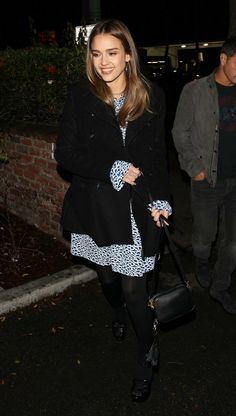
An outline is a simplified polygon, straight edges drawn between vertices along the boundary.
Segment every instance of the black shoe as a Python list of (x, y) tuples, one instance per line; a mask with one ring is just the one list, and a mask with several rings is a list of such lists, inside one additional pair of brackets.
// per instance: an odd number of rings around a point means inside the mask
[(112, 324), (112, 332), (115, 339), (120, 342), (121, 341), (122, 341), (126, 338), (127, 330), (127, 324), (123, 322), (122, 323), (118, 321), (113, 321)]
[(227, 290), (221, 291), (217, 291), (212, 288), (210, 289), (210, 294), (213, 299), (218, 301), (223, 307), (225, 311), (231, 314), (236, 314), (236, 301), (233, 300), (231, 296), (228, 292)]
[(208, 262), (207, 260), (200, 258), (196, 258), (195, 265), (195, 275), (196, 279), (201, 287), (204, 288), (209, 288), (211, 284), (211, 274)]
[(133, 381), (133, 385), (131, 391), (131, 396), (133, 401), (136, 402), (142, 402), (148, 399), (149, 396), (151, 391), (151, 386), (152, 380), (148, 380), (144, 379), (142, 380), (138, 379), (134, 379)]

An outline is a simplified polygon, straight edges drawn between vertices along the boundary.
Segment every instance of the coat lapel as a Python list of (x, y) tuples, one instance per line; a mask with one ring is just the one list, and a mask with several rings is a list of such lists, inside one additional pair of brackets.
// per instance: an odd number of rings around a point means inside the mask
[(100, 100), (95, 97), (92, 96), (92, 99), (87, 102), (86, 108), (88, 112), (94, 114), (94, 116), (103, 120), (107, 123), (118, 129), (119, 129), (119, 126), (116, 118), (111, 108)]
[[(112, 109), (107, 105), (97, 98), (90, 94), (87, 96), (86, 109), (89, 113), (103, 120), (114, 127), (113, 128), (119, 131), (119, 137), (122, 137), (119, 125)], [(153, 117), (157, 117), (155, 112), (152, 113), (147, 111), (138, 119), (130, 122), (129, 121), (126, 133), (126, 145), (129, 145), (135, 138), (140, 131), (148, 126), (148, 124)]]
[(134, 121), (128, 123), (128, 126), (126, 134), (126, 145), (129, 145), (135, 138), (140, 131), (147, 127), (153, 117), (156, 117), (156, 113), (145, 112), (140, 118)]

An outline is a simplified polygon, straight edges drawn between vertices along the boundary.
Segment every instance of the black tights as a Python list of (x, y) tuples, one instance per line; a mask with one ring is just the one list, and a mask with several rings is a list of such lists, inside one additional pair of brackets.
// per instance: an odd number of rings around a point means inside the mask
[(113, 309), (113, 319), (124, 320), (125, 312), (124, 304), (125, 302), (138, 342), (138, 362), (141, 363), (145, 361), (145, 355), (148, 351), (153, 341), (153, 333), (152, 329), (153, 321), (153, 316), (152, 312), (148, 306), (148, 302), (147, 281), (146, 277), (130, 277), (115, 273), (111, 270), (110, 266), (97, 266), (98, 275), (105, 297)]

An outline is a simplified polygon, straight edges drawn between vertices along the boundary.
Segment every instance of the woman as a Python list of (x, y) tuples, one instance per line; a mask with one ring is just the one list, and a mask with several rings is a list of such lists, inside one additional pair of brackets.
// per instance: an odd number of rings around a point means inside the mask
[[(71, 251), (73, 255), (85, 258), (96, 264), (98, 276), (105, 296), (113, 309), (112, 331), (116, 340), (121, 341), (125, 338), (127, 329), (126, 318), (127, 309), (138, 341), (137, 361), (131, 393), (133, 401), (144, 401), (150, 394), (152, 378), (152, 365), (147, 360), (147, 354), (153, 342), (153, 315), (148, 306), (147, 280), (146, 273), (154, 268), (155, 257), (158, 252), (160, 228), (159, 215), (167, 217), (172, 212), (169, 204), (168, 183), (164, 137), (165, 102), (162, 90), (155, 86), (151, 87), (148, 82), (140, 72), (137, 51), (129, 30), (122, 22), (115, 20), (108, 20), (97, 23), (90, 34), (87, 48), (86, 79), (73, 85), (66, 102), (61, 122), (55, 156), (58, 163), (72, 174), (72, 182), (65, 197), (62, 219), (63, 228), (71, 232)], [(155, 202), (148, 208), (148, 191)]]

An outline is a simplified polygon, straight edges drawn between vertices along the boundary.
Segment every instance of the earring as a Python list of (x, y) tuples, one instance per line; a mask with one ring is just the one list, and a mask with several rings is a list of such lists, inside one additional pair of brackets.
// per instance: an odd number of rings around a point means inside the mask
[(125, 68), (125, 72), (128, 77), (130, 76), (130, 71), (131, 73), (130, 66), (129, 62), (130, 61), (126, 62)]

